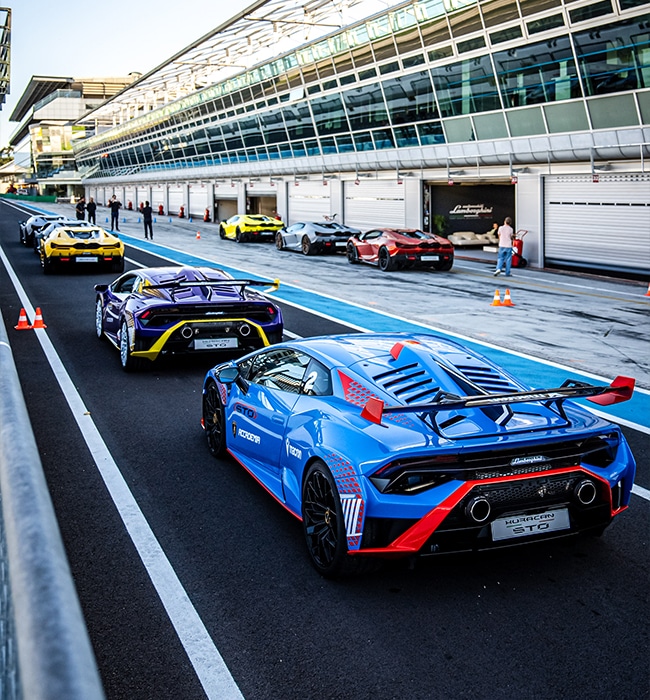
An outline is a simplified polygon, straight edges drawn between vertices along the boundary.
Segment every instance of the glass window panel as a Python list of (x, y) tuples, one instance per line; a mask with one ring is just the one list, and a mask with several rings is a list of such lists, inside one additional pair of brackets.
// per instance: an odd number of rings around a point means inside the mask
[(521, 10), (523, 16), (529, 16), (535, 14), (557, 7), (561, 6), (561, 0), (519, 0), (519, 3)]
[(305, 142), (299, 141), (297, 142), (292, 142), (291, 147), (292, 145), (292, 152), (294, 157), (302, 157), (308, 155), (305, 148), (304, 143)]
[(624, 10), (641, 6), (648, 3), (648, 0), (618, 0), (621, 10)]
[(260, 119), (262, 124), (263, 134), (266, 144), (273, 144), (288, 140), (288, 138), (281, 114), (280, 112), (272, 111), (260, 115)]
[(258, 146), (263, 144), (263, 140), (260, 126), (258, 118), (254, 116), (241, 120), (239, 124), (245, 146)]
[(267, 147), (267, 149), (268, 153), (271, 160), (279, 159), (280, 155), (278, 146), (276, 145), (271, 145)]
[(574, 38), (580, 69), (588, 95), (606, 94), (634, 89), (650, 87), (650, 30), (648, 26), (650, 14), (635, 18), (603, 26), (599, 28), (575, 33)]
[(401, 124), (422, 121), (427, 121), (438, 116), (432, 85), (427, 71), (417, 73), (388, 80), (382, 83), (392, 124)]
[(650, 124), (650, 92), (637, 92), (637, 97), (639, 104), (641, 114), (642, 124)]
[(526, 24), (529, 34), (539, 33), (563, 26), (564, 26), (564, 17), (560, 14), (550, 16), (536, 20), (528, 21)]
[(550, 40), (494, 53), (494, 61), (502, 92), (506, 106), (513, 107), (563, 100), (580, 97), (581, 92), (572, 51), (568, 35)]
[(451, 37), (446, 17), (443, 17), (420, 27), (423, 41), (425, 47), (432, 47), (439, 43), (449, 40)]
[(308, 155), (320, 155), (321, 153), (319, 145), (317, 140), (313, 139), (305, 142), (306, 151)]
[(397, 52), (392, 35), (382, 40), (374, 42), (372, 46), (376, 61), (380, 61), (386, 59), (394, 57)]
[(284, 107), (282, 111), (290, 141), (314, 137), (315, 131), (308, 106), (306, 102), (302, 102), (288, 107)]
[(444, 128), (446, 135), (446, 139), (448, 143), (452, 143), (467, 142), (475, 140), (471, 119), (468, 117), (464, 118), (444, 121)]
[(351, 84), (355, 82), (356, 82), (356, 77), (353, 73), (348, 75), (339, 77), (339, 82), (342, 87), (343, 86)]
[(457, 12), (449, 16), (449, 20), (451, 27), (453, 36), (458, 37), (479, 31), (483, 29), (480, 15), (476, 10), (475, 6), (461, 12)]
[(280, 159), (288, 159), (293, 157), (293, 154), (291, 146), (289, 143), (283, 143), (279, 145)]
[(493, 27), (519, 18), (518, 5), (510, 0), (493, 0), (480, 5), (481, 12), (483, 16), (484, 22), (487, 28)]
[(598, 2), (590, 5), (574, 9), (569, 11), (570, 19), (572, 23), (576, 23), (608, 14), (612, 13), (613, 9), (610, 0), (603, 0), (602, 2)]
[(479, 115), (473, 116), (474, 128), (477, 139), (481, 140), (500, 139), (509, 137), (503, 112)]
[(457, 44), (457, 49), (459, 53), (464, 53), (482, 48), (486, 46), (485, 40), (483, 36), (479, 36), (465, 41), (459, 41)]
[(353, 140), (351, 135), (344, 135), (340, 136), (337, 136), (336, 139), (337, 148), (339, 153), (350, 152), (354, 151), (354, 145)]
[(579, 131), (587, 131), (589, 127), (584, 105), (581, 100), (580, 102), (560, 103), (551, 104), (543, 106), (544, 112), (550, 133), (559, 133)]
[(365, 23), (367, 28), (369, 37), (372, 40), (384, 37), (391, 32), (388, 15), (381, 15), (369, 20)]
[(337, 153), (335, 141), (333, 137), (330, 137), (321, 139), (321, 149), (323, 154)]
[(323, 81), (322, 85), (322, 89), (325, 90), (333, 89), (338, 87), (338, 82), (335, 78), (331, 80)]
[(335, 69), (338, 74), (346, 72), (352, 70), (354, 67), (352, 60), (352, 56), (347, 52), (346, 53), (336, 57), (334, 61)]
[(300, 72), (297, 68), (287, 73), (287, 81), (290, 87), (296, 87), (302, 85), (302, 77)]
[(638, 125), (638, 118), (633, 94), (620, 95), (597, 98), (588, 101), (588, 108), (591, 118), (593, 128), (598, 129), (625, 127)]
[(419, 32), (416, 26), (415, 28), (397, 35), (395, 38), (399, 54), (401, 55), (415, 51), (422, 51), (422, 45)]
[(421, 145), (432, 145), (445, 143), (445, 138), (441, 122), (438, 121), (426, 124), (419, 124), (416, 126), (419, 136)]
[(375, 147), (378, 151), (379, 149), (394, 148), (395, 146), (395, 142), (392, 133), (391, 129), (382, 129), (371, 132), (375, 143)]
[(362, 71), (359, 72), (359, 80), (363, 81), (367, 79), (376, 77), (377, 73), (376, 69), (374, 68), (370, 68), (370, 69)]
[(419, 145), (415, 126), (402, 126), (394, 129), (395, 138), (398, 147), (410, 147)]
[(363, 132), (361, 133), (357, 133), (353, 135), (355, 146), (357, 151), (361, 151), (374, 150), (374, 144), (372, 140), (371, 134), (368, 132)]
[(373, 64), (374, 61), (370, 44), (358, 48), (353, 51), (352, 55), (355, 67), (358, 69), (362, 68), (366, 68)]
[(432, 68), (431, 72), (437, 95), (441, 116), (450, 116), (499, 109), (501, 105), (496, 87), (496, 83), (489, 57), (483, 56), (465, 60), (454, 64)]
[(243, 144), (239, 130), (238, 124), (235, 122), (230, 122), (232, 123), (223, 124), (222, 129), (227, 150), (235, 150), (239, 148), (242, 148)]
[(512, 27), (490, 33), (489, 37), (492, 44), (496, 44), (522, 37), (522, 28), (518, 25)]
[(307, 92), (309, 94), (315, 94), (321, 92), (322, 90), (321, 86), (319, 84), (315, 84), (308, 87)]
[(317, 64), (317, 68), (320, 79), (323, 79), (334, 75), (335, 71), (333, 62), (329, 59), (325, 60), (326, 61), (321, 61)]
[(419, 54), (404, 58), (403, 58), (402, 62), (405, 69), (412, 68), (410, 67), (415, 67), (424, 63), (425, 59), (422, 54)]
[(342, 94), (347, 112), (350, 125), (352, 131), (387, 125), (389, 120), (380, 85), (375, 83), (346, 91)]
[(509, 125), (511, 135), (514, 137), (520, 137), (545, 133), (546, 129), (542, 114), (541, 107), (532, 107), (527, 109), (517, 110), (507, 110), (505, 114)]
[(379, 67), (380, 75), (385, 75), (400, 70), (400, 66), (398, 61), (397, 61), (382, 65)]
[(438, 47), (433, 50), (429, 51), (428, 55), (430, 61), (434, 62), (440, 60), (451, 57), (453, 54), (453, 50), (451, 46)]
[(346, 119), (342, 101), (340, 97), (336, 95), (332, 95), (325, 97), (315, 98), (311, 104), (317, 130), (319, 135), (324, 135), (344, 132), (350, 130)]
[(417, 24), (417, 20), (413, 6), (409, 6), (389, 13), (389, 21), (394, 32), (399, 32), (400, 30)]
[(266, 148), (262, 147), (256, 149), (257, 155), (257, 159), (260, 161), (264, 161), (269, 160), (269, 156)]

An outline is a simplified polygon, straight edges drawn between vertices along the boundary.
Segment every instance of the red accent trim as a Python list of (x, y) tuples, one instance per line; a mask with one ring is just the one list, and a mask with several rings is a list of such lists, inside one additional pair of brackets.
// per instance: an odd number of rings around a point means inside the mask
[(596, 396), (587, 397), (588, 400), (599, 405), (605, 406), (626, 401), (632, 397), (635, 384), (635, 379), (630, 377), (622, 376), (617, 376), (611, 383), (608, 391)]
[(577, 465), (572, 467), (512, 476), (499, 477), (491, 479), (468, 481), (462, 484), (458, 489), (385, 548), (373, 548), (350, 551), (349, 555), (380, 555), (384, 557), (391, 557), (404, 556), (417, 553), (431, 535), (440, 525), (458, 503), (478, 484), (491, 484), (508, 481), (514, 481), (573, 472), (580, 471), (602, 482), (607, 488), (611, 517), (626, 509), (626, 506), (615, 512), (612, 510), (611, 489), (608, 482), (601, 477)]
[(293, 511), (272, 492), (243, 462), (228, 448), (227, 449), (228, 453), (237, 461), (239, 465), (243, 467), (256, 482), (261, 486), (286, 510), (293, 516), (302, 522), (302, 517)]
[(361, 417), (366, 419), (371, 422), (378, 424), (381, 424), (384, 402), (378, 398), (370, 397), (368, 400), (361, 413)]
[(404, 347), (404, 343), (398, 342), (393, 345), (393, 346), (390, 351), (390, 355), (392, 356), (394, 360), (397, 360), (401, 352)]

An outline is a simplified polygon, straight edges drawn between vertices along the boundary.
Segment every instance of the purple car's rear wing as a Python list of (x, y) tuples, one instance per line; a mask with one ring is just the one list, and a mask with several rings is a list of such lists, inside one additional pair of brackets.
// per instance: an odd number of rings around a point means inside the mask
[(280, 280), (276, 279), (272, 281), (257, 280), (229, 279), (221, 280), (172, 280), (166, 283), (154, 284), (147, 284), (142, 288), (147, 289), (174, 289), (204, 286), (211, 287), (236, 286), (242, 288), (253, 286), (263, 286), (270, 287), (270, 291), (276, 291), (280, 285)]
[(601, 387), (574, 380), (567, 380), (561, 387), (550, 389), (499, 394), (484, 394), (461, 397), (455, 394), (440, 391), (433, 403), (393, 406), (385, 406), (383, 401), (375, 397), (368, 399), (362, 411), (361, 416), (380, 425), (383, 414), (414, 412), (432, 412), (470, 408), (483, 408), (525, 402), (544, 402), (548, 404), (559, 403), (568, 399), (585, 398), (600, 405), (609, 405), (629, 400), (634, 392), (635, 379), (618, 375), (609, 386)]

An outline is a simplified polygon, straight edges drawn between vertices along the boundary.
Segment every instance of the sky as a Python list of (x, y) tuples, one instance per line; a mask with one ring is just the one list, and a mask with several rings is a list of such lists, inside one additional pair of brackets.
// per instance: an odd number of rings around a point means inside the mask
[(0, 0), (0, 6), (12, 8), (10, 92), (0, 110), (0, 147), (6, 146), (10, 137), (19, 127), (19, 122), (9, 122), (9, 118), (32, 76), (97, 77), (125, 76), (132, 72), (147, 73), (176, 53), (252, 4), (254, 0), (157, 0), (116, 0), (103, 4), (69, 2), (57, 3), (50, 0)]

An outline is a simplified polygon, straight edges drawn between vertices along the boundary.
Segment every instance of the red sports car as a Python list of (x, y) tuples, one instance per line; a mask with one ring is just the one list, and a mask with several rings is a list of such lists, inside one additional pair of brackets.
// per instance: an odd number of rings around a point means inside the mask
[(347, 243), (347, 257), (349, 262), (353, 264), (361, 262), (377, 265), (383, 271), (388, 271), (416, 266), (428, 266), (440, 271), (448, 271), (453, 267), (454, 247), (448, 240), (434, 234), (415, 229), (395, 229), (385, 228), (372, 230), (352, 236)]

